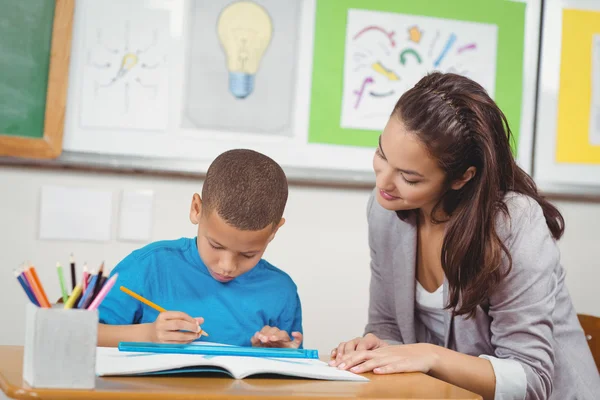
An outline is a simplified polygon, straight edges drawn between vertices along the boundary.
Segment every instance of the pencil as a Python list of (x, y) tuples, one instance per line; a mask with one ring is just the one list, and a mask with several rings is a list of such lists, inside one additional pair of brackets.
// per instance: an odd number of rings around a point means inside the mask
[(107, 295), (114, 285), (118, 276), (118, 273), (115, 273), (111, 278), (107, 280), (105, 285), (102, 287), (94, 299), (87, 309), (90, 310), (94, 310), (98, 308), (98, 307)]
[(104, 262), (102, 262), (100, 267), (98, 271), (98, 275), (94, 289), (92, 296), (92, 299), (96, 297), (101, 289), (102, 287), (102, 282), (104, 266)]
[(85, 293), (86, 288), (87, 290), (89, 273), (88, 270), (87, 263), (84, 263), (82, 277), (82, 289)]
[(72, 308), (79, 297), (81, 295), (82, 289), (80, 285), (76, 285), (67, 301), (64, 305), (64, 309), (70, 309)]
[(29, 284), (37, 298), (40, 305), (45, 308), (51, 308), (50, 304), (35, 269), (33, 265), (29, 265), (29, 266), (25, 268), (25, 275)]
[[(123, 286), (120, 286), (120, 290), (150, 307), (162, 313), (162, 312), (166, 312), (167, 310), (152, 302), (132, 291)], [(201, 330), (201, 335), (205, 336), (209, 336), (205, 331)]]
[(58, 261), (56, 265), (57, 269), (57, 272), (59, 280), (61, 292), (62, 294), (63, 303), (66, 303), (68, 299), (68, 296), (65, 282), (64, 278), (63, 269), (60, 263)]
[(76, 279), (75, 263), (73, 254), (71, 252), (70, 259), (71, 278), (72, 284), (72, 290), (74, 290), (77, 284)]
[(98, 276), (97, 274), (93, 274), (91, 280), (77, 305), (77, 308), (82, 309), (82, 308), (86, 308), (89, 303), (91, 300), (92, 296)]
[(27, 296), (31, 302), (35, 305), (39, 307), (39, 304), (37, 300), (32, 292), (26, 279), (23, 274), (23, 272), (15, 268), (14, 272), (15, 276), (21, 285)]

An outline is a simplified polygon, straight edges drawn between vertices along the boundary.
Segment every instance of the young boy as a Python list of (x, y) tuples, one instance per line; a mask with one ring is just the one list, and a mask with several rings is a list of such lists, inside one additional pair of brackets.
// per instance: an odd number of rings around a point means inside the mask
[[(112, 274), (119, 273), (117, 284), (99, 307), (100, 322), (98, 336), (98, 346), (116, 346), (123, 341), (139, 341), (173, 343), (188, 343), (199, 339), (202, 329), (210, 335), (206, 340), (233, 345), (299, 348), (303, 340), (301, 308), (296, 286), (288, 275), (261, 258), (268, 245), (285, 221), (282, 217), (288, 196), (287, 179), (281, 167), (269, 157), (250, 150), (230, 150), (217, 157), (209, 168), (202, 190), (202, 199), (197, 193), (193, 195), (190, 213), (190, 221), (198, 226), (197, 237), (155, 242), (131, 253), (113, 269)], [(119, 290), (119, 285), (125, 287), (170, 311), (160, 313)]]

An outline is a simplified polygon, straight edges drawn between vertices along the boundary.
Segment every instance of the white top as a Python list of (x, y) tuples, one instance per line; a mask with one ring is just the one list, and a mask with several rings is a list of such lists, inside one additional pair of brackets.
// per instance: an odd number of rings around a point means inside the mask
[[(494, 400), (520, 400), (524, 399), (526, 394), (527, 382), (525, 372), (521, 364), (515, 360), (505, 359), (501, 359), (487, 355), (480, 355), (480, 357), (487, 359), (492, 365), (496, 379), (495, 395)], [(443, 308), (443, 285), (433, 292), (428, 292), (416, 279), (416, 302), (417, 314), (421, 322), (430, 332), (438, 345), (443, 345), (445, 336), (444, 316), (448, 311)]]

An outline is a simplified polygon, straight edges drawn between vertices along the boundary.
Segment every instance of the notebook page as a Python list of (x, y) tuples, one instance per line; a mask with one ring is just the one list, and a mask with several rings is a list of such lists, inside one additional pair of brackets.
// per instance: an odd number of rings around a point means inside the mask
[(96, 362), (96, 373), (98, 376), (117, 375), (127, 375), (161, 371), (196, 366), (212, 366), (216, 367), (227, 368), (223, 363), (213, 357), (207, 357), (200, 355), (178, 354), (147, 353), (137, 352), (124, 352), (120, 351), (116, 348), (104, 348), (100, 347), (97, 349)]
[(220, 356), (214, 358), (214, 361), (219, 361), (222, 365), (226, 365), (235, 377), (242, 378), (257, 374), (275, 374), (316, 379), (331, 380), (354, 381), (369, 381), (365, 377), (346, 371), (342, 371), (331, 367), (327, 364), (319, 360), (311, 359), (269, 358)]

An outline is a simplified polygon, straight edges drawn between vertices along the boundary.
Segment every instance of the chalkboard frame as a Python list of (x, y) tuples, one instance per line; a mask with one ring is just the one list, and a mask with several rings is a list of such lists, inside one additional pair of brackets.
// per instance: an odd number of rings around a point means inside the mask
[(44, 118), (44, 130), (42, 138), (31, 138), (3, 135), (0, 131), (0, 156), (22, 157), (42, 159), (50, 159), (57, 158), (62, 152), (62, 148), (65, 112), (66, 106), (71, 43), (75, 0), (54, 0), (55, 8), (52, 32), (45, 111)]

